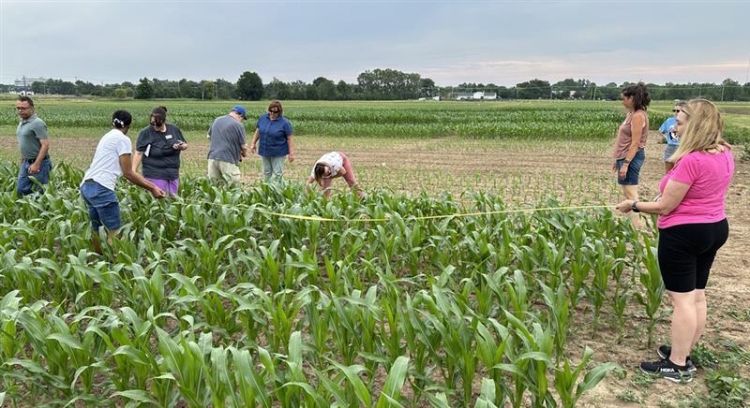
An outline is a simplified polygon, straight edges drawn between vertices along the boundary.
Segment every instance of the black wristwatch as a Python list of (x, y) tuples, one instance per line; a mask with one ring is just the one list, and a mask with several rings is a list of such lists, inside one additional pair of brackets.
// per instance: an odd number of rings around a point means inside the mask
[(632, 211), (637, 213), (641, 211), (638, 209), (636, 203), (637, 205), (638, 201), (634, 201), (631, 206), (631, 209)]

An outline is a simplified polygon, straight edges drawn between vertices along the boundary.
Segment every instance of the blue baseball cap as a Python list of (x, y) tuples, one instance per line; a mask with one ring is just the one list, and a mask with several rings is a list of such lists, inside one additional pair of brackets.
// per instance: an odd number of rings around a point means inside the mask
[(237, 113), (239, 115), (244, 119), (247, 119), (247, 113), (245, 108), (241, 105), (235, 105), (232, 109), (232, 111)]

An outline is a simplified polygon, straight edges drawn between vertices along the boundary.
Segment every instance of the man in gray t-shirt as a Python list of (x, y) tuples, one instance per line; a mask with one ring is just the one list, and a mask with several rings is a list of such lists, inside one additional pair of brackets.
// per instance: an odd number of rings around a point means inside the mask
[(245, 108), (237, 104), (228, 114), (215, 119), (208, 132), (210, 143), (208, 155), (208, 176), (210, 180), (231, 183), (239, 182), (241, 174), (238, 164), (247, 154), (247, 147), (245, 137), (245, 129), (243, 123), (247, 116)]
[(36, 116), (33, 100), (27, 96), (19, 96), (16, 102), (16, 110), (21, 120), (16, 131), (17, 138), (21, 155), (21, 162), (18, 177), (17, 192), (20, 197), (41, 190), (40, 184), (44, 185), (48, 183), (52, 165), (48, 155), (49, 149), (49, 142), (46, 123)]

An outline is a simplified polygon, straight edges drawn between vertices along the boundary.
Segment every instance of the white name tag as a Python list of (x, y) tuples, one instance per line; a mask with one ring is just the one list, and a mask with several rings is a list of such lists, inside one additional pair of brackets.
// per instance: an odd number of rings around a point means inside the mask
[(173, 138), (173, 135), (169, 134), (164, 137), (168, 140)]

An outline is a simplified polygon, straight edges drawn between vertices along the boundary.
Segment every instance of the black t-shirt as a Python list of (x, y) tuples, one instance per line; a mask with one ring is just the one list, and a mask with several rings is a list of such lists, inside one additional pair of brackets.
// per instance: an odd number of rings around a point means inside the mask
[(175, 126), (171, 124), (166, 124), (166, 131), (162, 132), (156, 131), (150, 126), (143, 129), (139, 134), (136, 144), (136, 150), (143, 153), (142, 163), (143, 175), (148, 178), (166, 180), (174, 180), (179, 178), (180, 158), (180, 150), (176, 150), (172, 146), (177, 143), (186, 141), (180, 130)]

